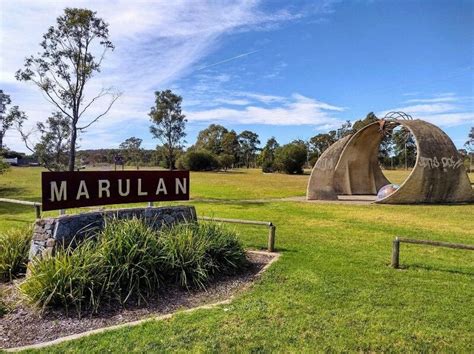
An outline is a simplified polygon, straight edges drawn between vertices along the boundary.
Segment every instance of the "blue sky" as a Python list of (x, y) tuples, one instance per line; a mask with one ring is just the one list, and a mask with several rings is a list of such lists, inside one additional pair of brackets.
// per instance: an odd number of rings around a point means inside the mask
[[(102, 72), (90, 83), (91, 94), (105, 87), (112, 87), (124, 93), (108, 115), (81, 137), (80, 148), (117, 147), (120, 142), (131, 136), (143, 138), (145, 147), (152, 148), (157, 144), (149, 132), (148, 112), (154, 101), (154, 91), (169, 88), (183, 96), (183, 107), (189, 121), (187, 127), (187, 142), (193, 143), (198, 132), (213, 122), (238, 131), (249, 129), (258, 133), (262, 142), (274, 135), (281, 144), (297, 138), (304, 139), (336, 127), (346, 120), (356, 120), (373, 110), (379, 117), (391, 110), (401, 110), (441, 126), (460, 148), (466, 140), (468, 131), (474, 124), (474, 1), (468, 1), (213, 1), (14, 1), (0, 0), (1, 11), (0, 36), (0, 86), (31, 117), (27, 127), (32, 128), (36, 122), (46, 119), (53, 109), (36, 88), (13, 78), (14, 72), (21, 67), (24, 57), (37, 52), (42, 35), (66, 6), (86, 7), (94, 10), (110, 24), (111, 38), (117, 49), (106, 57)], [(10, 148), (25, 151), (16, 133), (11, 131), (5, 141)], [(92, 113), (100, 112), (107, 102), (100, 102)]]

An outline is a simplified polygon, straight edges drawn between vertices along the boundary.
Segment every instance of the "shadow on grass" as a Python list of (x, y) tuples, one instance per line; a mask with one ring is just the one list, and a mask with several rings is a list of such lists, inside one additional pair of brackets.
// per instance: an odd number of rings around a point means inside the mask
[(9, 214), (20, 214), (31, 213), (34, 215), (35, 210), (33, 206), (17, 204), (0, 202), (0, 215)]
[(235, 205), (258, 206), (263, 206), (271, 202), (271, 200), (267, 201), (261, 200), (249, 200), (229, 199), (207, 198), (193, 198), (188, 202), (205, 203), (227, 204)]
[(29, 225), (33, 223), (35, 221), (34, 218), (2, 218), (2, 222), (3, 221), (9, 222), (22, 223), (26, 225)]
[(412, 264), (408, 265), (400, 265), (399, 269), (406, 270), (419, 270), (432, 271), (443, 272), (462, 275), (468, 275), (473, 276), (474, 274), (474, 270), (469, 271), (468, 269), (452, 269), (439, 266), (432, 266), (424, 264)]
[(0, 186), (0, 198), (8, 198), (12, 199), (19, 198), (23, 195), (27, 194), (27, 192), (28, 192), (26, 188), (14, 187), (4, 187)]

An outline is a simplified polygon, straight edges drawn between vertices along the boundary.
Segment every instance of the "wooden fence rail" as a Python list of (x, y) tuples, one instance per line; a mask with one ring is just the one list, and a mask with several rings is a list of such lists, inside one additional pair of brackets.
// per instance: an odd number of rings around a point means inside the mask
[(393, 240), (391, 266), (394, 268), (399, 268), (400, 248), (400, 243), (406, 243), (424, 245), (428, 245), (438, 247), (443, 247), (448, 248), (470, 250), (474, 250), (474, 245), (470, 245), (454, 243), (443, 242), (439, 241), (423, 240), (404, 238), (400, 237), (396, 237), (394, 241)]
[(0, 202), (9, 203), (15, 204), (26, 205), (34, 206), (37, 220), (38, 219), (41, 218), (41, 208), (42, 204), (38, 202), (25, 201), (21, 200), (12, 199), (4, 198), (0, 198)]
[(199, 220), (210, 221), (217, 221), (222, 222), (242, 224), (253, 225), (259, 225), (268, 227), (269, 233), (268, 231), (267, 249), (270, 253), (275, 251), (275, 244), (276, 226), (271, 222), (258, 221), (246, 220), (236, 219), (218, 218), (202, 216), (201, 217), (197, 216)]
[[(269, 252), (274, 252), (275, 248), (275, 244), (276, 226), (271, 222), (258, 221), (237, 219), (217, 218), (202, 216), (197, 218), (200, 220), (209, 221), (216, 221), (230, 223), (234, 223), (252, 225), (259, 225), (268, 227), (269, 232), (268, 235), (267, 248)], [(38, 202), (25, 201), (21, 200), (12, 199), (4, 198), (0, 198), (0, 202), (10, 203), (14, 204), (27, 205), (34, 206), (37, 220), (41, 218), (41, 208), (42, 204)], [(60, 210), (60, 215), (64, 215), (64, 210)], [(148, 207), (149, 206), (153, 206), (153, 203), (149, 203)]]

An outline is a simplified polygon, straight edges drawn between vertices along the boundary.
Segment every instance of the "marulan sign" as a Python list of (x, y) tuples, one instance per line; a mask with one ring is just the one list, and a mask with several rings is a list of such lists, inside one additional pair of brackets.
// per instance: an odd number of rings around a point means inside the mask
[(49, 210), (64, 209), (100, 205), (158, 201), (166, 201), (189, 200), (189, 171), (92, 171), (88, 172), (42, 172), (42, 210)]

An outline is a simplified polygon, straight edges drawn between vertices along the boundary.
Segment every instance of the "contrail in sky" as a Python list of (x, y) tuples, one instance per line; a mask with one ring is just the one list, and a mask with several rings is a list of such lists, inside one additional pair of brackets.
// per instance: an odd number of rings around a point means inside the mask
[(196, 70), (198, 71), (211, 67), (225, 63), (233, 60), (247, 56), (255, 53), (260, 51), (261, 50), (257, 50), (253, 51), (241, 54), (224, 60), (211, 64), (205, 66), (198, 69)]

